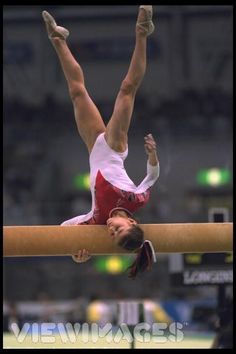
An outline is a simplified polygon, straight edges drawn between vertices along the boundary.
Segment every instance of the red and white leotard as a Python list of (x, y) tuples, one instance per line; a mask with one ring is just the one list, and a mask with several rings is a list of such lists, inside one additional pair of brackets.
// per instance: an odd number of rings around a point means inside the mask
[(103, 132), (97, 138), (90, 155), (90, 185), (92, 197), (92, 208), (90, 212), (84, 215), (77, 216), (62, 223), (62, 225), (96, 224), (106, 224), (107, 219), (110, 217), (110, 212), (115, 208), (123, 209), (131, 214), (146, 204), (149, 199), (151, 186), (155, 183), (159, 175), (159, 163), (155, 166), (151, 166), (147, 161), (147, 175), (137, 187), (127, 174), (123, 164), (128, 154), (128, 148), (122, 153), (117, 152), (110, 148), (106, 141)]

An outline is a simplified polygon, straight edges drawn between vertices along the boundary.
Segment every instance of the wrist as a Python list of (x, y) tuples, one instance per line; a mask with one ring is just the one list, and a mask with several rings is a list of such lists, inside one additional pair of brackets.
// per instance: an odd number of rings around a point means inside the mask
[(154, 152), (148, 154), (148, 161), (150, 165), (155, 166), (158, 164), (158, 160), (157, 156), (156, 151), (152, 151)]

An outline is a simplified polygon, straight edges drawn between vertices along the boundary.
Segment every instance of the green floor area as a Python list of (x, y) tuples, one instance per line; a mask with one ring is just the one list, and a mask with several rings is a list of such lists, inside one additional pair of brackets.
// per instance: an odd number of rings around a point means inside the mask
[[(114, 337), (98, 338), (91, 339), (90, 337), (86, 338), (79, 335), (75, 338), (67, 339), (69, 338), (58, 335), (44, 336), (41, 337), (28, 335), (20, 337), (20, 341), (12, 334), (4, 333), (3, 338), (3, 349), (16, 348), (39, 348), (43, 349), (50, 348), (76, 348), (80, 349), (103, 348), (131, 348), (131, 343), (128, 343), (126, 339), (118, 340), (117, 337), (115, 343)], [(147, 342), (135, 341), (134, 348), (183, 348), (210, 348), (212, 344), (214, 336), (213, 334), (200, 335), (196, 334), (196, 335), (186, 336), (181, 340), (177, 342), (164, 337), (159, 338), (155, 337), (147, 338)]]

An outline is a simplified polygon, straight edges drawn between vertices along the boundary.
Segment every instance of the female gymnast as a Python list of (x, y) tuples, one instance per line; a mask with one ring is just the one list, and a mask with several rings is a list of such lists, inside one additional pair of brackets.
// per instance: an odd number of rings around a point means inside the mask
[[(148, 156), (147, 167), (147, 175), (137, 187), (128, 176), (124, 167), (124, 161), (128, 154), (128, 132), (134, 105), (135, 96), (144, 76), (146, 69), (146, 54), (147, 38), (154, 30), (152, 19), (152, 5), (143, 5), (139, 7), (135, 31), (136, 35), (135, 46), (128, 72), (121, 84), (111, 117), (106, 127), (97, 108), (91, 99), (86, 88), (82, 68), (73, 56), (66, 42), (69, 32), (66, 28), (58, 26), (53, 18), (47, 11), (43, 11), (42, 15), (46, 25), (48, 36), (58, 55), (68, 86), (69, 92), (73, 105), (76, 123), (80, 135), (87, 147), (89, 153), (90, 171), (90, 185), (92, 197), (92, 209), (88, 214), (77, 216), (62, 223), (62, 225), (100, 224), (107, 224), (109, 234), (117, 245), (127, 250), (134, 251), (137, 255), (134, 262), (129, 268), (129, 276), (135, 279), (136, 273), (151, 269), (152, 262), (156, 261), (153, 247), (150, 241), (144, 239), (144, 234), (137, 222), (133, 217), (133, 213), (146, 204), (150, 195), (150, 189), (159, 176), (159, 163), (156, 151), (156, 143), (151, 133), (144, 137), (144, 147)], [(71, 257), (78, 263), (87, 261), (91, 257), (87, 250), (80, 250), (77, 255)]]

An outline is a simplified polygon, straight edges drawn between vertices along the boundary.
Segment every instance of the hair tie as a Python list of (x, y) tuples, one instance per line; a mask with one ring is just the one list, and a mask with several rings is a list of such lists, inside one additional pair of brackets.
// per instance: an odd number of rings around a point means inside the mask
[(146, 242), (146, 245), (148, 243), (151, 249), (153, 258), (153, 262), (156, 262), (156, 256), (154, 248), (152, 242), (148, 240), (145, 240), (142, 245), (142, 248)]

